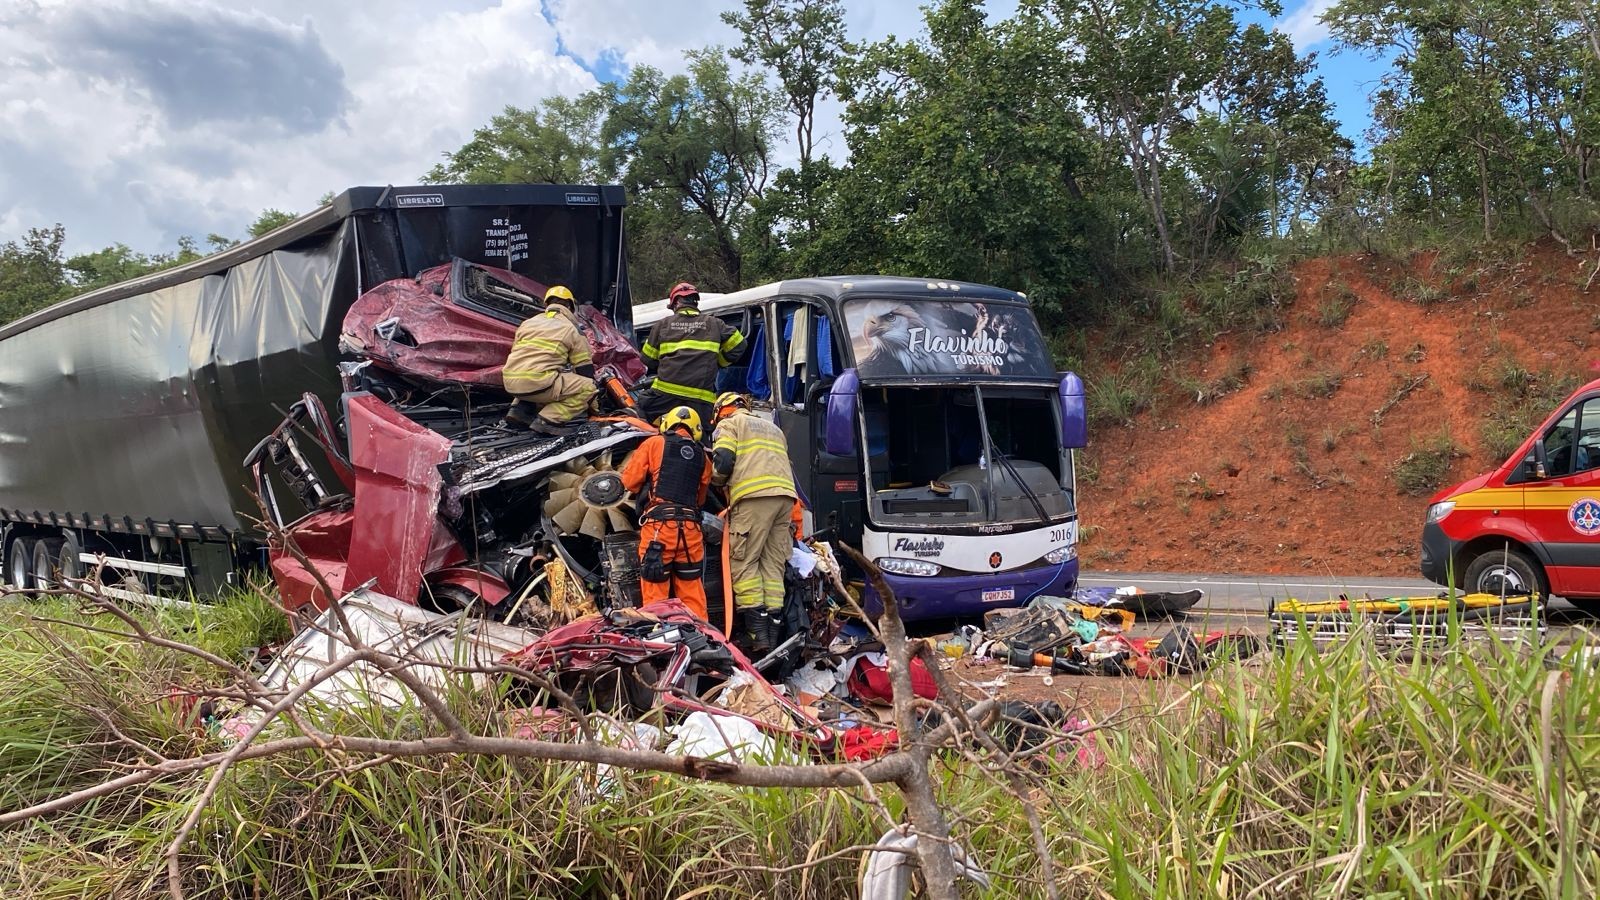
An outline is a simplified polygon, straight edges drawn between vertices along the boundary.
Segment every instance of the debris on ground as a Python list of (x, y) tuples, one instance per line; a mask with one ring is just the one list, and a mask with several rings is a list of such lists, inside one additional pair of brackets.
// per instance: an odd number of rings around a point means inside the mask
[[(918, 839), (917, 835), (902, 828), (896, 828), (884, 833), (868, 856), (860, 884), (861, 900), (906, 900), (910, 895), (912, 875)], [(955, 844), (951, 849), (957, 874), (985, 888), (991, 885), (989, 877), (961, 846)]]
[[(324, 679), (320, 673), (326, 666), (357, 649), (337, 617), (340, 612), (359, 643), (413, 663), (409, 669), (426, 687), (443, 692), (461, 669), (480, 669), (495, 665), (502, 656), (528, 644), (534, 632), (459, 612), (442, 615), (363, 588), (341, 599), (337, 612), (332, 606), (315, 617), (280, 650), (259, 680), (268, 690), (287, 693), (311, 681), (307, 694), (309, 700), (331, 707), (371, 706), (400, 709), (412, 696), (399, 681), (370, 662), (360, 661)], [(221, 722), (219, 727), (224, 738), (238, 740), (250, 731), (265, 713), (251, 708)], [(487, 683), (488, 676), (477, 672), (468, 676), (480, 686)]]

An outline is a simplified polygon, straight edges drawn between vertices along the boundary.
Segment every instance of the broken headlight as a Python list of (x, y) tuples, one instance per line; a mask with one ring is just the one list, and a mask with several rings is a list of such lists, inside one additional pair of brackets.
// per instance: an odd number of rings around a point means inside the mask
[(924, 561), (891, 557), (880, 557), (874, 561), (880, 569), (894, 574), (926, 577), (939, 575), (940, 566), (934, 563)]

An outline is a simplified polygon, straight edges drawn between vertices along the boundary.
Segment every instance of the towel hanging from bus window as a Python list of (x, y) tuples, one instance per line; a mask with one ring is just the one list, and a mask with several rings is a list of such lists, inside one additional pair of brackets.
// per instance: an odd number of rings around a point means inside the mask
[(746, 358), (749, 364), (745, 385), (746, 391), (755, 399), (768, 401), (771, 397), (771, 386), (769, 380), (765, 346), (766, 338), (766, 329), (764, 321), (758, 321), (753, 330), (752, 343)]

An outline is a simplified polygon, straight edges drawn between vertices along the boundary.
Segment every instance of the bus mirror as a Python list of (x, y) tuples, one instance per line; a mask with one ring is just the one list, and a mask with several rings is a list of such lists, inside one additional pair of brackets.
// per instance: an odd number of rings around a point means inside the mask
[(825, 440), (825, 449), (829, 454), (837, 456), (849, 456), (854, 454), (859, 386), (859, 376), (854, 368), (842, 372), (832, 385), (827, 402)]
[(1059, 384), (1059, 394), (1061, 417), (1061, 447), (1068, 449), (1081, 449), (1087, 445), (1087, 411), (1083, 383), (1076, 374), (1068, 372), (1063, 374)]

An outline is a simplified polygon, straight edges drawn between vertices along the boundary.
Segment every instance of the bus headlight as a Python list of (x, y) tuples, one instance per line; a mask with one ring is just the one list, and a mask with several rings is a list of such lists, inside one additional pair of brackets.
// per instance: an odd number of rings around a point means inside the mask
[(1076, 558), (1076, 545), (1074, 544), (1058, 548), (1047, 553), (1044, 557), (1045, 562), (1052, 565), (1058, 565), (1067, 562)]
[(1439, 522), (1453, 510), (1456, 504), (1452, 499), (1431, 504), (1427, 511), (1426, 518), (1426, 524), (1433, 524)]
[(934, 563), (924, 561), (891, 557), (880, 557), (874, 561), (880, 569), (893, 574), (927, 577), (939, 575), (940, 566)]

